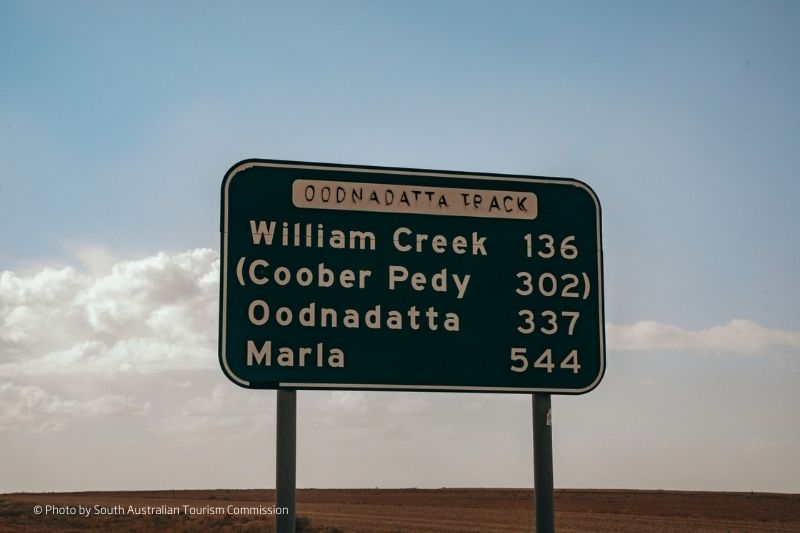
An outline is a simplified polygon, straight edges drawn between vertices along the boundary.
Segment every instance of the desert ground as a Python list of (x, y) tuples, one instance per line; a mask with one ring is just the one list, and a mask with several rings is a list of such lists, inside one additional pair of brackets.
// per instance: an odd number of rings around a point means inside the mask
[[(273, 490), (183, 490), (179, 491), (40, 493), (0, 494), (0, 532), (65, 531), (272, 531), (274, 517), (263, 513), (274, 501)], [(534, 530), (533, 491), (526, 489), (300, 489), (297, 495), (298, 532), (509, 532)], [(687, 532), (691, 531), (734, 532), (800, 532), (800, 494), (598, 490), (555, 490), (556, 529), (563, 532)], [(181, 509), (181, 514), (156, 514), (155, 509)], [(130, 508), (145, 509), (144, 514), (133, 514)], [(41, 506), (39, 515), (34, 513), (36, 506)], [(255, 509), (255, 514), (244, 514)]]

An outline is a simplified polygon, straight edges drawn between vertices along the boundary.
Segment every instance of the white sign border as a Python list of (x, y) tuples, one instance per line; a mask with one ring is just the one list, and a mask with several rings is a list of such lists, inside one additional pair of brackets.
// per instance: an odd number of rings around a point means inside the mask
[(227, 286), (228, 244), (229, 187), (234, 177), (245, 170), (255, 167), (290, 168), (301, 170), (315, 170), (428, 177), (485, 180), (492, 181), (531, 182), (578, 187), (587, 192), (595, 204), (598, 249), (596, 253), (599, 279), (598, 307), (601, 326), (599, 342), (600, 354), (600, 367), (596, 378), (589, 386), (579, 389), (463, 386), (441, 385), (417, 385), (279, 382), (277, 387), (287, 389), (399, 390), (410, 391), (445, 391), (511, 393), (532, 393), (583, 394), (594, 389), (603, 378), (605, 371), (605, 331), (602, 252), (601, 229), (601, 206), (596, 194), (585, 182), (571, 178), (551, 178), (487, 175), (471, 173), (402, 169), (387, 167), (375, 167), (253, 159), (247, 159), (236, 164), (228, 172), (223, 181), (223, 218), (221, 227), (223, 254), (220, 267), (221, 279), (219, 358), (226, 376), (240, 386), (250, 389), (251, 382), (234, 375), (228, 363), (226, 350), (227, 308)]

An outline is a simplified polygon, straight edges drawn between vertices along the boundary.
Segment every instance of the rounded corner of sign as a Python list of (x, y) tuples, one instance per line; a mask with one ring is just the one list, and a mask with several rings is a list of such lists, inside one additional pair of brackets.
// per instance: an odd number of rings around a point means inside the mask
[(584, 181), (576, 178), (570, 178), (569, 180), (576, 188), (581, 189), (587, 193), (594, 203), (599, 211), (601, 207), (600, 201), (598, 195), (591, 186)]
[(604, 376), (605, 372), (605, 359), (601, 362), (603, 363), (594, 381), (586, 387), (582, 389), (578, 389), (574, 391), (574, 395), (582, 395), (590, 392), (597, 388)]
[(220, 355), (220, 366), (223, 373), (229, 380), (238, 386), (246, 389), (250, 389), (254, 388), (252, 383), (239, 377), (235, 375), (228, 365), (226, 359), (224, 359), (224, 356)]
[(233, 178), (238, 174), (254, 166), (263, 160), (255, 158), (248, 158), (239, 161), (230, 167), (228, 171), (225, 174), (222, 181), (222, 188), (224, 194)]

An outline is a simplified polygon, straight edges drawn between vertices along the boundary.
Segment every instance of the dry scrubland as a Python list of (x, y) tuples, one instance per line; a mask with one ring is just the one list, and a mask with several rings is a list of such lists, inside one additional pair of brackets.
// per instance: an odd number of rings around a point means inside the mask
[[(298, 531), (319, 532), (504, 532), (533, 530), (532, 491), (519, 489), (473, 489), (403, 490), (368, 489), (349, 490), (306, 489), (298, 491)], [(557, 530), (563, 532), (640, 532), (645, 531), (668, 532), (699, 531), (800, 532), (800, 494), (788, 494), (596, 490), (558, 490), (555, 497)], [(270, 490), (209, 490), (199, 491), (97, 492), (26, 494), (0, 494), (0, 532), (43, 531), (272, 531), (273, 517), (222, 516), (124, 516), (58, 517), (33, 514), (33, 505), (136, 506), (181, 506), (185, 504), (195, 508), (233, 505), (243, 507), (272, 504), (275, 494)]]

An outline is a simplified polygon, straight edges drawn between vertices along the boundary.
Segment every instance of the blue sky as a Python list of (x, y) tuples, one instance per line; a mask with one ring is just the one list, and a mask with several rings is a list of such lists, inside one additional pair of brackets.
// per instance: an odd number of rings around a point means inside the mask
[[(219, 182), (234, 162), (251, 157), (576, 177), (592, 185), (603, 204), (607, 320), (621, 330), (609, 339), (608, 372), (599, 389), (581, 398), (555, 398), (556, 485), (799, 491), (800, 424), (789, 408), (798, 404), (800, 268), (800, 149), (800, 6), (795, 2), (484, 2), (196, 3), (0, 2), (0, 269), (8, 272), (0, 297), (0, 319), (8, 332), (34, 304), (35, 287), (78, 283), (68, 301), (98, 302), (114, 265), (135, 265), (166, 254), (164, 263), (211, 265), (214, 256), (179, 254), (218, 246)], [(31, 412), (0, 425), (26, 468), (0, 490), (118, 488), (75, 471), (56, 480), (37, 468), (33, 456), (60, 459), (59, 451), (31, 447), (41, 431), (56, 431), (63, 440), (108, 423), (108, 417), (128, 411), (154, 441), (169, 449), (167, 404), (179, 414), (206, 408), (202, 417), (226, 416), (222, 400), (254, 403), (252, 392), (231, 390), (220, 371), (191, 363), (191, 380), (175, 368), (149, 373), (72, 370), (83, 386), (69, 388), (58, 378), (69, 369), (20, 372), (14, 365), (24, 351), (51, 360), (85, 342), (113, 342), (87, 306), (96, 335), (69, 321), (46, 347), (26, 341), (22, 330), (0, 340), (0, 358), (18, 373), (0, 375), (10, 406), (24, 397)], [(362, 433), (377, 458), (408, 452), (410, 464), (359, 473), (355, 452), (338, 456), (350, 474), (300, 470), (299, 484), (332, 486), (525, 485), (526, 479), (488, 436), (482, 442), (487, 454), (498, 453), (481, 477), (466, 478), (443, 456), (416, 481), (404, 477), (422, 452), (411, 446), (398, 451), (382, 436), (386, 425), (359, 426), (359, 417), (415, 417), (432, 444), (475, 439), (466, 405), (516, 427), (509, 438), (521, 461), (529, 460), (529, 407), (519, 397), (308, 393), (309, 405), (322, 412), (346, 397), (338, 427)], [(186, 486), (259, 485), (256, 478), (195, 477), (182, 472), (147, 479), (133, 458), (117, 478), (123, 487)], [(630, 340), (642, 320), (677, 328), (666, 333), (684, 341), (639, 343)], [(53, 412), (57, 403), (96, 409), (96, 417), (70, 417), (53, 426), (33, 409)], [(171, 379), (182, 385), (144, 410), (145, 399)], [(377, 415), (358, 402), (387, 404)], [(306, 464), (324, 462), (318, 452), (307, 451)], [(271, 442), (272, 426), (267, 422), (258, 435)], [(71, 269), (53, 282), (42, 273)], [(199, 445), (181, 456), (201, 457), (205, 449)], [(605, 418), (627, 421), (610, 432)], [(109, 437), (109, 450), (131, 436)], [(236, 454), (251, 444), (226, 442)], [(214, 358), (214, 338), (201, 345)], [(737, 319), (760, 326), (736, 325), (717, 331)], [(736, 350), (751, 340), (756, 348)]]

